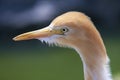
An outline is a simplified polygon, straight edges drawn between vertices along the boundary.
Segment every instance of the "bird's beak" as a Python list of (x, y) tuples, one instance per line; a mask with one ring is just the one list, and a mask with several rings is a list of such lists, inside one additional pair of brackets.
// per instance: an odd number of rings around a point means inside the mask
[(33, 31), (24, 33), (17, 36), (13, 38), (14, 41), (18, 41), (25, 40), (35, 39), (42, 38), (49, 37), (56, 34), (61, 34), (63, 33), (59, 30), (53, 30), (49, 27), (48, 27), (38, 30)]

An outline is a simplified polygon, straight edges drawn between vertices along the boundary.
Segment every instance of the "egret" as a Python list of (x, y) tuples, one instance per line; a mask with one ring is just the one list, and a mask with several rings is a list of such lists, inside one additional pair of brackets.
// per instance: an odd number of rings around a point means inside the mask
[(49, 44), (54, 44), (61, 47), (67, 47), (75, 49), (76, 51), (80, 56), (83, 64), (84, 72), (84, 79), (87, 80), (112, 80), (110, 71), (109, 66), (109, 59), (106, 52), (106, 48), (105, 47), (102, 39), (101, 36), (95, 26), (92, 22), (90, 18), (83, 13), (81, 12), (71, 11), (63, 14), (54, 19), (50, 24), (50, 25), (44, 28), (37, 30), (24, 33), (13, 38), (13, 40), (17, 41), (33, 39), (38, 39), (45, 42)]

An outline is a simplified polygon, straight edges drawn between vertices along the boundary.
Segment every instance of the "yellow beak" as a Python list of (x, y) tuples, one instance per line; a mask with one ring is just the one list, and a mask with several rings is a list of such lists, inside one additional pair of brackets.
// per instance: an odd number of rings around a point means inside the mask
[(53, 30), (49, 27), (48, 27), (38, 30), (33, 31), (24, 33), (17, 36), (12, 39), (15, 41), (27, 40), (34, 39), (43, 38), (51, 36), (57, 34), (61, 34), (63, 33), (59, 30)]

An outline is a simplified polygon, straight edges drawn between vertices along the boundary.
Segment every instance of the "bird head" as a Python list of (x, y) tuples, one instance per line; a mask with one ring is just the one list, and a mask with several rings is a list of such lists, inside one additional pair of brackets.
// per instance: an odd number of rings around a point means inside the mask
[(56, 45), (74, 48), (77, 48), (78, 47), (84, 50), (84, 48), (89, 47), (87, 48), (92, 48), (92, 47), (95, 43), (95, 45), (99, 44), (97, 45), (102, 45), (103, 48), (103, 46), (102, 41), (98, 32), (94, 26), (92, 22), (89, 17), (84, 14), (80, 12), (76, 12), (72, 11), (74, 12), (68, 12), (61, 15), (54, 19), (50, 24), (50, 25), (42, 29), (37, 30), (24, 33), (15, 37), (15, 38), (12, 39), (16, 41), (17, 41), (33, 39), (38, 39), (45, 42), (49, 44), (54, 44)]

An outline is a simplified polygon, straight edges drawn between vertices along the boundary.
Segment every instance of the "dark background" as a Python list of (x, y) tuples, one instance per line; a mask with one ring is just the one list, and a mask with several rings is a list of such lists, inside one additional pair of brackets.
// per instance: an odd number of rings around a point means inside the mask
[(69, 11), (79, 11), (84, 13), (89, 16), (94, 23), (101, 34), (105, 43), (108, 53), (109, 56), (111, 60), (111, 64), (113, 76), (115, 80), (119, 80), (116, 78), (119, 78), (120, 74), (120, 62), (119, 64), (120, 49), (120, 0), (0, 0), (0, 67), (0, 80), (36, 80), (34, 79), (41, 80), (39, 79), (46, 80), (69, 80), (74, 80), (74, 79), (78, 80), (83, 79), (82, 63), (75, 51), (68, 49), (54, 47), (50, 48), (45, 44), (41, 44), (41, 42), (37, 40), (31, 40), (27, 41), (15, 42), (11, 39), (15, 36), (24, 32), (35, 30), (49, 25), (52, 20), (59, 15)]
[[(120, 32), (120, 11), (119, 0), (96, 0), (89, 0), (91, 1), (85, 0), (56, 0), (48, 1), (50, 0), (0, 0), (0, 31), (1, 41), (0, 43), (4, 45), (4, 46), (9, 44), (13, 42), (12, 39), (12, 37), (24, 32), (42, 28), (50, 24), (50, 23), (53, 19), (59, 15), (68, 11), (79, 11), (83, 12), (89, 16), (92, 20), (103, 36), (107, 35), (108, 36), (119, 36)], [(12, 45), (15, 44), (14, 42)], [(2, 48), (4, 47), (2, 46), (1, 46)]]

